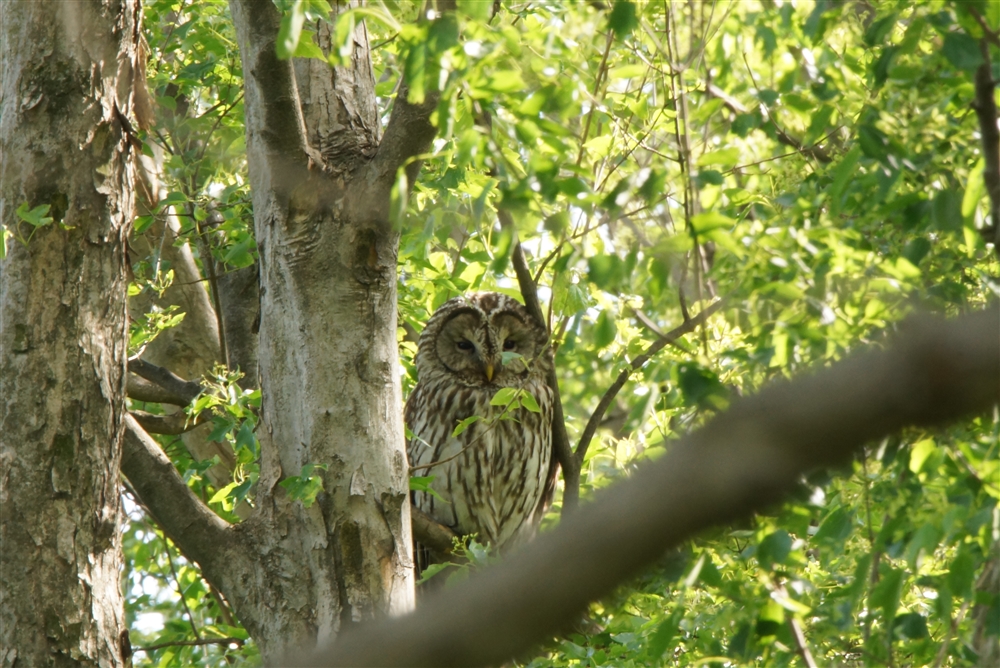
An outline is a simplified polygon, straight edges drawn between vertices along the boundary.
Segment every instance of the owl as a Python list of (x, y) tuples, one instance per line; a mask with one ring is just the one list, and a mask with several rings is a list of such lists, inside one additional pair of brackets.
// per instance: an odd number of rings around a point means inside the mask
[[(412, 493), (413, 505), (461, 535), (478, 534), (477, 540), (502, 550), (524, 542), (533, 535), (553, 482), (551, 425), (554, 399), (545, 379), (554, 362), (546, 331), (517, 301), (500, 293), (488, 292), (453, 298), (433, 313), (419, 339), (415, 361), (418, 381), (405, 407), (405, 421), (412, 434), (407, 446), (411, 468), (441, 462), (433, 467), (414, 470), (414, 475), (435, 477), (431, 485), (441, 498), (419, 490)], [(501, 388), (516, 388), (532, 395), (540, 412), (490, 403)], [(479, 416), (458, 435), (453, 435), (460, 421)], [(418, 548), (418, 567), (426, 567), (428, 555)]]

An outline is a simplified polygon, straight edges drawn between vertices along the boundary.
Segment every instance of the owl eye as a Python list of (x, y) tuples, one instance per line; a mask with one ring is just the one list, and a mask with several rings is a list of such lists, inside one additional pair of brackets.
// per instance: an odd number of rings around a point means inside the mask
[(474, 345), (469, 341), (464, 339), (457, 342), (457, 348), (464, 351), (470, 351), (474, 349)]
[(506, 339), (503, 344), (503, 349), (506, 351), (510, 351), (514, 350), (516, 346), (516, 342), (511, 339)]

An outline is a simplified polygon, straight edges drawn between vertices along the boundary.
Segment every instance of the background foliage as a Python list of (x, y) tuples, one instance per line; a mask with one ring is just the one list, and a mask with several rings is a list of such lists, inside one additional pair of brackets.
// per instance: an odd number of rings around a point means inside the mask
[[(372, 44), (380, 107), (388, 114), (405, 72), (412, 100), (437, 87), (445, 91), (434, 118), (440, 134), (416, 184), (399, 183), (393, 214), (400, 230), (399, 303), (404, 395), (414, 384), (415, 336), (436, 306), (464, 290), (518, 291), (510, 265), (513, 233), (497, 224), (497, 209), (512, 213), (559, 347), (557, 361), (571, 441), (621, 369), (657, 337), (724, 295), (725, 309), (642, 367), (616, 400), (584, 462), (583, 499), (669, 448), (671, 441), (765, 383), (839, 358), (854, 347), (878, 343), (915, 309), (950, 314), (978, 309), (1000, 289), (997, 257), (979, 234), (987, 208), (971, 72), (983, 62), (977, 40), (1000, 27), (1000, 4), (988, 2), (762, 2), (670, 3), (461, 2), (451, 23), (420, 24), (413, 3), (373, 2), (339, 16), (334, 51), (324, 55), (311, 41), (325, 2), (279, 2), (287, 16), (281, 44), (286, 53), (323, 58), (338, 66), (353, 22), (365, 20)], [(995, 413), (940, 432), (911, 431), (870, 447), (849, 469), (804, 478), (796, 498), (738, 526), (718, 529), (664, 557), (660, 565), (593, 608), (581, 631), (553, 641), (530, 665), (802, 665), (806, 651), (821, 665), (971, 665), (981, 642), (998, 642), (1000, 597), (984, 583), (997, 564), (1000, 419)], [(163, 203), (185, 212), (181, 241), (225, 270), (249, 265), (255, 256), (243, 141), (240, 64), (226, 2), (155, 0), (145, 7), (149, 86), (156, 103), (156, 124), (142, 139), (163, 151), (171, 194)], [(134, 647), (196, 641), (137, 653), (136, 665), (228, 665), (254, 660), (253, 646), (221, 600), (133, 503), (126, 538), (128, 609)], [(254, 396), (223, 371), (215, 380), (216, 438), (231, 441), (241, 466), (229, 488), (215, 490), (202, 475), (210, 463), (193, 461), (177, 443), (162, 442), (190, 484), (232, 522), (234, 502), (252, 498), (255, 479)], [(155, 258), (136, 258), (134, 292), (161, 289), (170, 274)], [(171, 319), (162, 313), (133, 325), (136, 346)], [(307, 504), (318, 491), (305, 474), (293, 484)], [(152, 217), (136, 219), (135, 234), (145, 234)], [(559, 497), (548, 521), (558, 522)]]

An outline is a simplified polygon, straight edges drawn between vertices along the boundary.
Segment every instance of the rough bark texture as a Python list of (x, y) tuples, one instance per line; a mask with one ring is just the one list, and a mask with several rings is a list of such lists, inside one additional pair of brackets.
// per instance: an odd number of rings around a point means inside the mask
[[(408, 609), (413, 601), (407, 474), (396, 346), (396, 236), (386, 223), (361, 206), (363, 216), (350, 215), (343, 199), (364, 196), (364, 188), (348, 189), (376, 146), (378, 123), (364, 30), (356, 32), (355, 71), (309, 63), (296, 66), (304, 79), (296, 89), (292, 62), (276, 60), (273, 43), (279, 17), (271, 2), (233, 3), (232, 8), (239, 36), (246, 81), (247, 140), (260, 262), (261, 307), (259, 361), (263, 403), (259, 434), (262, 450), (257, 520), (270, 530), (260, 532), (260, 548), (269, 558), (264, 578), (242, 592), (226, 592), (238, 611), (243, 597), (258, 598), (253, 589), (266, 590), (270, 605), (257, 613), (271, 643), (332, 639), (345, 624)], [(277, 483), (311, 463), (327, 465), (323, 493), (309, 509), (288, 499)], [(322, 147), (323, 163), (330, 159), (331, 174), (322, 174), (314, 147)], [(376, 196), (388, 202), (388, 189)], [(282, 94), (285, 104), (272, 104)]]
[(49, 205), (53, 223), (38, 230), (26, 245), (11, 239), (0, 267), (0, 569), (0, 666), (123, 666), (129, 658), (123, 655), (124, 618), (119, 579), (121, 570), (119, 470), (124, 411), (126, 344), (125, 237), (132, 210), (131, 146), (122, 119), (130, 110), (140, 11), (138, 2), (0, 2), (0, 145), (2, 149), (0, 223), (25, 240), (32, 227), (18, 220), (15, 210), (24, 202), (30, 207)]
[[(396, 269), (398, 234), (387, 220), (392, 186), (400, 166), (414, 172), (420, 163), (407, 161), (426, 150), (436, 132), (428, 119), (439, 97), (429, 94), (423, 105), (411, 105), (400, 95), (382, 141), (364, 25), (355, 30), (353, 67), (332, 69), (323, 63), (279, 61), (274, 47), (281, 17), (270, 0), (231, 0), (243, 63), (248, 156), (259, 258), (260, 325), (256, 363), (264, 401), (257, 434), (261, 442), (261, 470), (254, 513), (239, 525), (227, 526), (191, 493), (141, 426), (129, 417), (123, 469), (146, 507), (185, 554), (199, 563), (206, 578), (224, 594), (268, 661), (275, 661), (290, 647), (329, 641), (350, 624), (411, 609), (413, 602), (411, 531), (396, 339)], [(301, 473), (305, 464), (325, 464), (324, 491), (309, 509), (289, 498), (278, 482)], [(253, 291), (244, 285), (233, 291), (234, 301), (253, 301)], [(329, 25), (315, 26), (321, 48), (330, 46)]]

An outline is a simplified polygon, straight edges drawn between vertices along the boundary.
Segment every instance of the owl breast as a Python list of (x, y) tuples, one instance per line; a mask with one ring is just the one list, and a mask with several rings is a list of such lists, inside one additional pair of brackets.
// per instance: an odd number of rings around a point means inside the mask
[[(415, 475), (434, 476), (432, 487), (442, 498), (423, 492), (414, 492), (413, 504), (435, 519), (462, 534), (477, 534), (479, 542), (507, 549), (530, 538), (535, 533), (534, 512), (544, 494), (551, 458), (551, 390), (539, 379), (529, 379), (522, 388), (533, 395), (540, 408), (538, 414), (520, 407), (501, 418), (504, 407), (489, 404), (498, 388), (454, 386), (450, 383), (419, 385), (407, 405), (407, 419), (413, 436), (408, 447), (412, 467), (441, 462), (432, 468), (415, 471)], [(480, 417), (457, 436), (451, 435), (459, 422), (474, 415)]]

